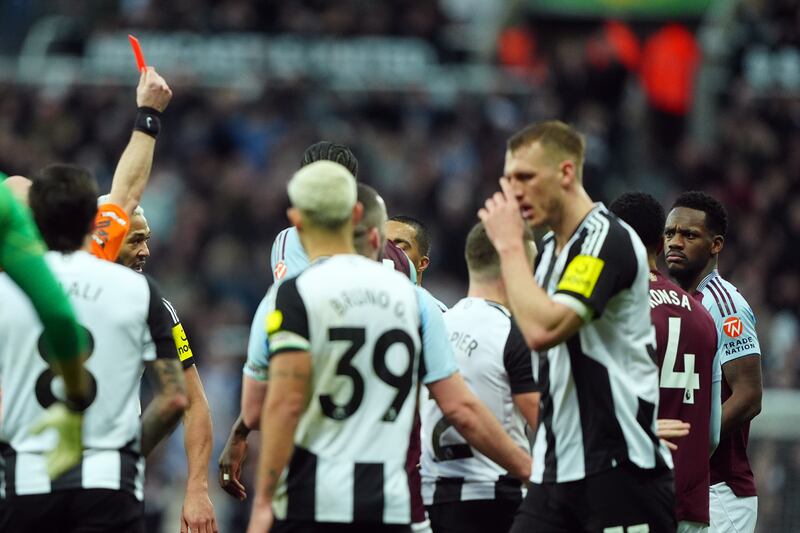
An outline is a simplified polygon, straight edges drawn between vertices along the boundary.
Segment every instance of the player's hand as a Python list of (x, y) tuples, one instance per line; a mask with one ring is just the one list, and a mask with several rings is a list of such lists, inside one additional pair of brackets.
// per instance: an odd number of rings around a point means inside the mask
[(208, 495), (207, 490), (189, 488), (186, 493), (182, 509), (181, 518), (181, 533), (217, 533), (218, 531), (213, 505)]
[(657, 435), (666, 446), (671, 450), (677, 450), (678, 446), (671, 440), (679, 439), (688, 435), (691, 427), (689, 423), (674, 419), (657, 419)]
[(478, 211), (478, 215), (485, 227), (487, 234), (495, 247), (500, 252), (514, 246), (521, 246), (524, 232), (524, 222), (520, 214), (519, 205), (509, 183), (506, 178), (500, 178), (500, 184), (502, 191), (496, 193), (485, 202), (485, 206)]
[(138, 107), (149, 107), (155, 109), (160, 112), (164, 112), (172, 97), (172, 91), (164, 79), (157, 73), (153, 67), (148, 66), (141, 74), (137, 90), (137, 97), (136, 99)]
[(60, 402), (56, 402), (47, 409), (44, 413), (32, 426), (30, 430), (30, 434), (37, 435), (51, 429), (56, 431), (58, 436), (58, 443), (51, 451), (46, 454), (47, 471), (51, 480), (57, 478), (79, 463), (82, 457), (82, 414), (71, 410)]
[(272, 526), (274, 520), (273, 515), (271, 501), (265, 499), (263, 500), (257, 499), (254, 503), (252, 508), (250, 521), (248, 526), (247, 533), (264, 533), (269, 531)]
[(232, 431), (219, 458), (219, 481), (221, 488), (234, 497), (242, 501), (247, 497), (246, 490), (240, 479), (241, 471), (242, 466), (246, 457), (247, 447), (247, 440), (238, 435)]

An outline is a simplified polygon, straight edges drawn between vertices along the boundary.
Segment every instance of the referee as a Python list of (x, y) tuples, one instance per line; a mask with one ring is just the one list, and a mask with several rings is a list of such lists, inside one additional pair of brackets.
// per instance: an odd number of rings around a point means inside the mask
[[(542, 395), (539, 427), (535, 439), (532, 484), (510, 532), (555, 531), (674, 532), (676, 528), (671, 457), (656, 435), (656, 414), (659, 395), (657, 366), (646, 348), (652, 337), (648, 297), (648, 264), (646, 250), (635, 232), (599, 203), (594, 204), (582, 186), (582, 171), (585, 144), (581, 135), (563, 122), (553, 121), (528, 126), (509, 139), (501, 188), (478, 212), (498, 252), (512, 312), (534, 356), (534, 370)], [(531, 274), (522, 239), (524, 219), (530, 226), (551, 228), (543, 240), (534, 278)]]

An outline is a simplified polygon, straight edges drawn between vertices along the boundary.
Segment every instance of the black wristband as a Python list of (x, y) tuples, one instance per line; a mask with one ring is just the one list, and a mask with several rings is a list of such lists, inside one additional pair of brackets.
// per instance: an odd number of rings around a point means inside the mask
[(160, 122), (161, 113), (155, 109), (150, 107), (138, 107), (133, 130), (140, 131), (156, 139), (161, 129), (161, 120)]

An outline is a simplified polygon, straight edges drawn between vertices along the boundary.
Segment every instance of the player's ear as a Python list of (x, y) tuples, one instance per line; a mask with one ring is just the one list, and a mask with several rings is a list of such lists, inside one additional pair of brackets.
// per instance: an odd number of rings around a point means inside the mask
[(715, 235), (712, 240), (711, 253), (712, 255), (716, 255), (720, 253), (724, 246), (724, 237), (721, 235)]
[(354, 227), (359, 224), (363, 217), (363, 212), (364, 210), (362, 202), (356, 202), (353, 208), (352, 221)]
[(420, 272), (424, 272), (428, 267), (430, 263), (430, 260), (428, 256), (422, 256), (420, 260), (420, 261), (418, 269)]
[(578, 181), (577, 178), (576, 167), (574, 162), (568, 159), (561, 162), (559, 166), (559, 169), (561, 177), (561, 184), (563, 188), (568, 188), (573, 185)]
[(368, 239), (371, 249), (376, 250), (381, 249), (381, 238), (380, 233), (376, 227), (371, 227), (368, 232)]
[(291, 207), (287, 209), (287, 217), (290, 223), (299, 230), (303, 229), (302, 228), (302, 217), (299, 209), (295, 207)]

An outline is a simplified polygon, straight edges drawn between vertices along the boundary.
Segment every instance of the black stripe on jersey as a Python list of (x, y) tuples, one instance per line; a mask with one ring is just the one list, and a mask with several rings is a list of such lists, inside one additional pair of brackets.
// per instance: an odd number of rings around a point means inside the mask
[(636, 419), (638, 423), (648, 436), (653, 444), (655, 463), (655, 469), (669, 469), (663, 458), (660, 452), (660, 443), (658, 438), (652, 430), (652, 423), (655, 411), (655, 405), (638, 398), (638, 406)]
[(287, 478), (287, 519), (308, 521), (315, 519), (315, 496), (317, 461), (317, 456), (311, 452), (301, 447), (295, 447), (294, 453), (289, 464)]
[(7, 442), (2, 442), (0, 445), (0, 453), (3, 459), (4, 479), (6, 498), (16, 495), (16, 452)]
[[(286, 280), (278, 287), (275, 302), (275, 309), (282, 314), (282, 323), (277, 331), (288, 331), (306, 340), (310, 340), (308, 314), (306, 306), (297, 288), (297, 278), (291, 278)], [(278, 354), (284, 351), (293, 351), (297, 349), (288, 345), (285, 349), (278, 349), (270, 352), (270, 357)]]
[(119, 450), (120, 456), (120, 489), (135, 495), (136, 484), (136, 480), (138, 476), (138, 461), (141, 456), (135, 450), (135, 440), (132, 440)]
[(503, 361), (506, 372), (508, 376), (510, 388), (512, 394), (519, 394), (533, 392), (538, 390), (533, 374), (531, 352), (525, 341), (523, 336), (519, 328), (513, 319), (510, 319), (510, 327), (504, 348), (503, 355)]
[(628, 461), (627, 443), (615, 411), (608, 368), (589, 357), (583, 352), (579, 335), (575, 335), (566, 342), (570, 359), (573, 380), (578, 402), (584, 452), (585, 472), (587, 476), (603, 471)]
[(522, 491), (522, 485), (520, 481), (510, 476), (505, 475), (499, 477), (495, 484), (495, 500), (509, 500), (521, 502), (523, 498)]
[(709, 284), (713, 284), (717, 289), (722, 296), (726, 303), (726, 305), (730, 303), (730, 309), (734, 315), (737, 311), (733, 299), (728, 291), (724, 286), (718, 279), (714, 278), (715, 279), (710, 280)]
[(719, 312), (723, 316), (728, 316), (721, 302), (720, 298), (717, 294), (713, 286), (709, 282), (707, 285), (708, 290), (714, 299), (718, 307)]
[(462, 488), (464, 484), (464, 478), (460, 477), (441, 477), (436, 479), (432, 505), (461, 501)]
[(383, 523), (384, 499), (384, 472), (382, 463), (355, 463), (354, 468), (353, 522), (360, 522)]
[(289, 230), (285, 230), (283, 233), (283, 237), (281, 245), (281, 250), (280, 259), (281, 261), (285, 260), (286, 255), (285, 257), (286, 243), (288, 238), (288, 234)]
[(83, 463), (82, 459), (79, 463), (70, 469), (61, 476), (51, 482), (51, 492), (66, 490), (82, 489), (83, 467)]
[(180, 320), (174, 307), (168, 300), (162, 297), (162, 302), (165, 307), (170, 315), (174, 326), (180, 324)]
[(150, 291), (150, 296), (147, 323), (155, 348), (157, 358), (175, 359), (175, 346), (171, 331), (173, 323), (162, 302), (163, 298), (161, 292), (154, 280), (146, 274), (144, 274), (146, 280)]
[(543, 482), (557, 482), (558, 461), (556, 453), (556, 439), (553, 431), (553, 427), (554, 406), (552, 394), (550, 388), (549, 360), (546, 352), (542, 352), (539, 357), (539, 388), (542, 392), (541, 405), (541, 423), (545, 429), (546, 433), (546, 450), (544, 459), (543, 478)]
[(542, 281), (540, 285), (545, 291), (549, 285), (554, 269), (556, 263), (558, 259), (558, 256), (555, 251), (555, 243), (553, 240), (552, 249), (550, 252), (550, 259), (545, 276)]

